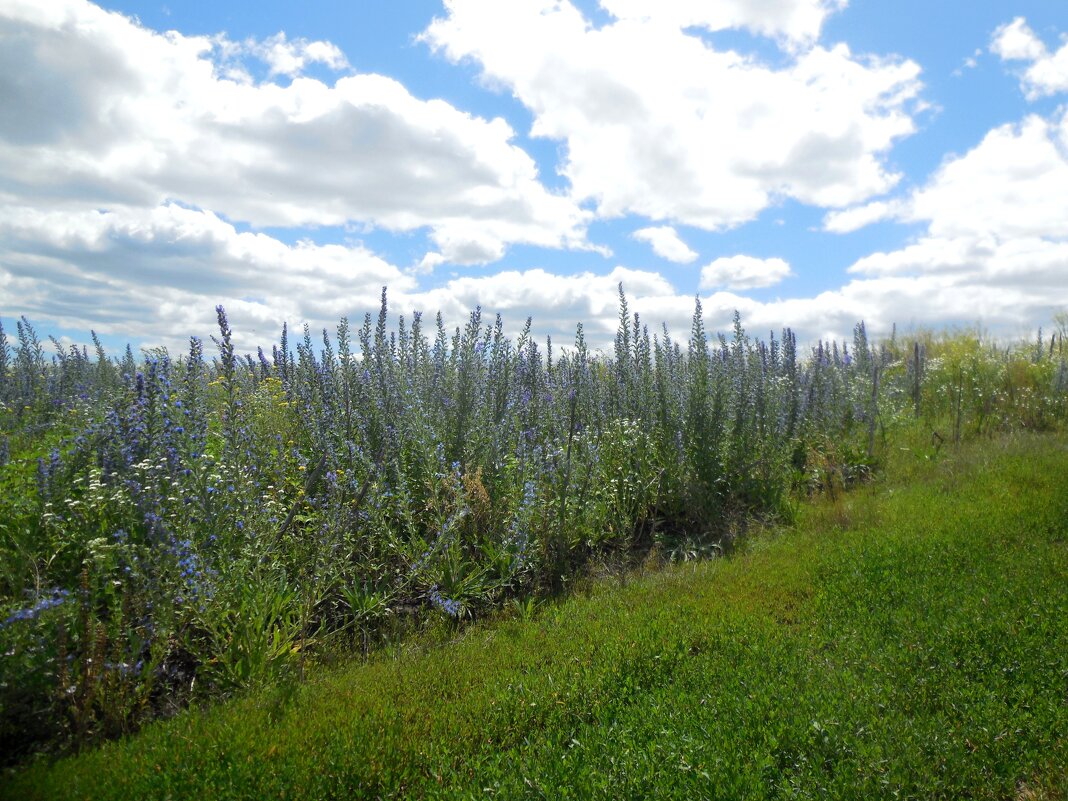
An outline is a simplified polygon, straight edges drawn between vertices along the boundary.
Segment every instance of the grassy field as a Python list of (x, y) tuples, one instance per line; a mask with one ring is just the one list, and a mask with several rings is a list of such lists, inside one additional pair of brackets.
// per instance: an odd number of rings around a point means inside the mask
[(258, 694), (150, 726), (139, 736), (4, 778), (4, 798), (152, 799), (371, 798), (933, 798), (1054, 799), (1068, 794), (1068, 440), (1062, 435), (1022, 435), (970, 445), (929, 463), (903, 452), (884, 477), (840, 499), (803, 507), (795, 526), (755, 533), (729, 558), (593, 582), (587, 591), (529, 617), (466, 628), (444, 644), (412, 644), (361, 664), (319, 674), (301, 686)]

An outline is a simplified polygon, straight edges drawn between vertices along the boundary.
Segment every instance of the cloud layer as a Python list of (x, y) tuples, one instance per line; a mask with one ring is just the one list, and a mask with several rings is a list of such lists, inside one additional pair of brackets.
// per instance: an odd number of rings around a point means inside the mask
[(971, 305), (972, 319), (994, 325), (1023, 327), (1028, 321), (1047, 320), (1057, 310), (1068, 306), (1068, 141), (1068, 111), (1060, 111), (1052, 120), (1032, 114), (1021, 122), (996, 127), (971, 151), (946, 161), (927, 183), (903, 199), (870, 205), (828, 218), (827, 228), (843, 230), (882, 218), (925, 224), (925, 232), (904, 248), (865, 256), (850, 267), (850, 273), (878, 278), (905, 277), (932, 294), (950, 316)]
[[(740, 246), (699, 270), (672, 269), (699, 287), (709, 328), (727, 328), (735, 308), (759, 335), (789, 324), (806, 340), (844, 334), (861, 318), (877, 333), (898, 325), (984, 324), (1013, 334), (1068, 305), (1068, 111), (1034, 115), (994, 128), (905, 192), (890, 161), (893, 145), (915, 131), (920, 67), (909, 60), (854, 55), (846, 45), (820, 41), (824, 21), (846, 4), (837, 0), (601, 0), (610, 21), (597, 27), (566, 0), (451, 0), (421, 38), (449, 61), (471, 61), (487, 85), (511, 94), (532, 122), (531, 134), (558, 143), (565, 189), (549, 191), (507, 120), (469, 113), (443, 100), (417, 98), (393, 77), (354, 73), (344, 52), (330, 42), (277, 36), (244, 40), (159, 33), (82, 0), (7, 0), (0, 8), (0, 266), (0, 315), (23, 314), (69, 328), (176, 346), (189, 334), (211, 332), (215, 303), (225, 303), (242, 347), (269, 342), (285, 320), (317, 329), (376, 309), (383, 284), (395, 313), (437, 312), (455, 325), (475, 306), (502, 315), (513, 333), (532, 314), (539, 332), (567, 345), (581, 320), (593, 346), (611, 347), (619, 281), (644, 321), (685, 337), (695, 299), (649, 265), (656, 258), (693, 265), (715, 232), (741, 225), (786, 200), (826, 210), (824, 229), (845, 236), (879, 220), (912, 225), (913, 239), (855, 260), (837, 289), (762, 302), (746, 295), (795, 275), (785, 258), (756, 258)], [(1021, 68), (1021, 88), (1033, 100), (1064, 90), (1068, 44), (1054, 52), (1020, 18), (994, 31), (991, 50)], [(626, 216), (617, 227), (652, 249), (635, 264), (607, 263), (610, 251), (589, 241), (588, 225)], [(717, 32), (740, 29), (772, 40), (782, 56), (775, 64), (715, 46)], [(442, 275), (442, 267), (495, 263), (517, 244), (543, 248), (528, 269), (501, 267)], [(365, 243), (383, 231), (413, 238), (406, 264), (375, 252)], [(598, 251), (572, 275), (553, 265), (561, 248)], [(350, 235), (339, 244), (326, 244), (320, 226), (342, 226)]]
[(387, 285), (401, 293), (414, 287), (414, 281), (394, 266), (359, 245), (319, 245), (304, 241), (291, 246), (262, 233), (240, 232), (213, 213), (168, 204), (151, 210), (48, 212), (26, 207), (0, 207), (0, 293), (17, 300), (17, 310), (34, 318), (47, 318), (72, 329), (97, 331), (139, 339), (149, 331), (149, 340), (174, 344), (195, 332), (202, 334), (211, 329), (214, 304), (224, 302), (243, 341), (249, 346), (275, 336), (283, 321), (308, 321), (317, 326), (335, 324), (342, 315), (376, 306), (380, 287)]
[(364, 223), (399, 232), (427, 227), (444, 258), (459, 263), (482, 263), (500, 258), (510, 242), (556, 247), (584, 247), (588, 214), (567, 198), (550, 192), (540, 183), (534, 160), (511, 141), (515, 133), (504, 120), (475, 117), (440, 100), (418, 100), (394, 79), (374, 74), (342, 75), (332, 84), (297, 76), (288, 85), (253, 82), (237, 58), (250, 53), (265, 60), (273, 74), (296, 76), (310, 61), (341, 70), (348, 66), (343, 54), (328, 42), (287, 41), (283, 34), (260, 43), (156, 33), (81, 0), (56, 0), (47, 4), (12, 0), (0, 10), (0, 92), (7, 110), (0, 119), (0, 195), (54, 206), (64, 203), (153, 207), (171, 198), (258, 226), (307, 226)]
[(577, 200), (594, 202), (600, 215), (610, 217), (629, 213), (718, 231), (748, 221), (782, 197), (828, 208), (853, 204), (891, 189), (899, 179), (882, 161), (895, 141), (913, 132), (912, 110), (920, 88), (918, 65), (910, 61), (855, 57), (845, 44), (804, 48), (781, 70), (736, 52), (717, 50), (681, 24), (762, 26), (762, 18), (781, 22), (767, 30), (809, 38), (831, 4), (806, 2), (653, 3), (623, 0), (603, 4), (621, 18), (597, 29), (567, 0), (520, 0), (505, 4), (490, 0), (447, 0), (447, 14), (430, 25), (422, 38), (452, 61), (475, 61), (487, 82), (507, 89), (534, 114), (532, 135), (567, 143), (566, 159), (561, 168)]

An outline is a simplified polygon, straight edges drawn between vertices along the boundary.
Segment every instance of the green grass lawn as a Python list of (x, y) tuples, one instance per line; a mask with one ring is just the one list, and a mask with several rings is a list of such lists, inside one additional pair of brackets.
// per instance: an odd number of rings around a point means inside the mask
[(796, 526), (754, 534), (733, 557), (604, 581), (530, 619), (470, 627), (450, 643), (381, 654), (369, 663), (323, 673), (300, 687), (261, 693), (151, 726), (140, 735), (52, 764), (41, 763), (5, 780), (0, 795), (11, 798), (157, 799), (374, 798), (967, 798), (1022, 799), (1063, 798), (1068, 791), (1068, 438), (1026, 435), (973, 445), (930, 465), (904, 453), (885, 477), (838, 500), (803, 507)]

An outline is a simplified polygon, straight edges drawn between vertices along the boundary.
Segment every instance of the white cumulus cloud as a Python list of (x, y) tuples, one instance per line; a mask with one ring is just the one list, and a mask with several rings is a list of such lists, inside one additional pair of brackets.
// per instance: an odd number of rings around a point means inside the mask
[(941, 237), (968, 236), (975, 238), (994, 237), (1000, 241), (1021, 237), (1063, 238), (1068, 235), (1068, 114), (1063, 111), (1052, 119), (1031, 114), (1019, 123), (1000, 126), (990, 131), (977, 146), (963, 155), (946, 162), (927, 185), (913, 194), (904, 213), (906, 219), (928, 221), (931, 233)]
[(1045, 57), (1047, 53), (1046, 47), (1038, 38), (1028, 25), (1025, 18), (1017, 17), (1011, 23), (1007, 23), (1001, 26), (994, 32), (991, 42), (991, 51), (1003, 59), (1010, 60), (1022, 60), (1035, 61)]
[(824, 220), (824, 230), (836, 233), (848, 233), (859, 229), (876, 222), (895, 218), (900, 210), (900, 201), (894, 200), (874, 201), (866, 204), (828, 213)]
[(694, 16), (724, 14), (722, 24), (742, 25), (750, 12), (774, 17), (773, 8), (827, 8), (829, 4), (784, 2), (700, 4), (618, 2), (605, 7), (623, 16), (598, 29), (568, 0), (447, 0), (446, 15), (435, 20), (423, 34), (424, 41), (452, 61), (471, 60), (480, 67), (485, 82), (512, 92), (534, 115), (531, 135), (567, 143), (562, 171), (576, 200), (593, 203), (603, 218), (629, 214), (717, 231), (746, 222), (783, 197), (827, 208), (856, 204), (892, 189), (900, 177), (885, 166), (884, 157), (895, 142), (913, 132), (920, 68), (914, 62), (892, 58), (856, 57), (845, 44), (805, 48), (780, 69), (738, 52), (717, 50), (681, 24)]
[[(346, 74), (331, 84), (298, 75), (312, 61), (343, 68), (345, 55), (328, 42), (287, 41), (283, 35), (255, 44), (235, 44), (222, 38), (157, 33), (120, 14), (108, 12), (84, 0), (9, 1), (0, 6), (0, 193), (7, 199), (53, 207), (64, 205), (153, 207), (173, 199), (255, 225), (289, 227), (361, 223), (399, 232), (427, 227), (443, 257), (463, 264), (497, 259), (512, 242), (554, 247), (586, 247), (585, 227), (590, 215), (569, 198), (544, 188), (532, 157), (512, 142), (514, 132), (504, 120), (475, 117), (443, 101), (416, 99), (398, 81), (376, 74)], [(240, 57), (252, 49), (277, 73), (297, 76), (286, 87), (271, 81), (257, 83), (241, 70)]]
[(249, 40), (245, 46), (248, 51), (260, 58), (269, 66), (271, 74), (294, 77), (302, 73), (309, 64), (320, 63), (334, 70), (341, 70), (349, 68), (349, 63), (343, 52), (333, 43), (326, 41), (310, 41), (303, 38), (288, 40), (284, 32), (280, 32), (261, 41)]
[(793, 274), (788, 263), (780, 258), (763, 259), (745, 255), (717, 258), (702, 269), (700, 283), (701, 289), (710, 289), (720, 287), (731, 289), (752, 289), (773, 286)]
[(871, 277), (854, 283), (862, 286), (872, 281), (911, 280), (936, 292), (925, 303), (937, 302), (949, 310), (963, 309), (962, 298), (973, 304), (974, 319), (1000, 326), (1023, 326), (1027, 320), (1048, 320), (1054, 312), (1068, 306), (1068, 191), (1068, 110), (1049, 119), (1036, 115), (991, 130), (973, 149), (944, 163), (925, 185), (894, 204), (889, 214), (903, 221), (926, 224), (926, 230), (917, 240), (897, 250), (875, 253), (858, 260), (850, 269), (853, 274)]
[(1021, 84), (1028, 98), (1033, 100), (1046, 96), (1068, 91), (1068, 41), (1052, 54), (1045, 44), (1034, 32), (1023, 17), (1017, 17), (1013, 21), (998, 28), (992, 38), (990, 49), (1003, 60), (1029, 62), (1021, 76)]
[(286, 320), (333, 327), (341, 315), (376, 306), (381, 287), (386, 284), (399, 293), (415, 289), (414, 279), (360, 245), (318, 245), (308, 241), (289, 245), (263, 233), (240, 232), (213, 213), (168, 204), (150, 210), (128, 209), (117, 211), (47, 211), (21, 206), (0, 206), (0, 297), (5, 297), (5, 314), (23, 315), (77, 329), (178, 344), (192, 333), (210, 333), (215, 304), (224, 303), (245, 346), (267, 343)]
[(690, 263), (698, 258), (698, 253), (692, 250), (679, 236), (676, 230), (670, 226), (655, 226), (636, 230), (632, 235), (635, 239), (649, 243), (656, 254), (665, 259), (678, 263)]

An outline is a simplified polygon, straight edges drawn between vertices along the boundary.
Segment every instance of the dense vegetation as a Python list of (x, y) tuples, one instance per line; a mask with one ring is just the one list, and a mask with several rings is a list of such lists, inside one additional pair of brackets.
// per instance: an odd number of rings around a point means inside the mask
[(1015, 427), (1049, 429), (1068, 414), (1068, 367), (1057, 339), (1010, 347), (964, 335), (869, 343), (861, 323), (851, 344), (822, 343), (802, 354), (790, 330), (765, 342), (752, 339), (737, 320), (731, 336), (706, 337), (699, 302), (688, 342), (650, 332), (629, 310), (620, 289), (620, 326), (612, 354), (590, 353), (579, 325), (574, 345), (562, 353), (534, 341), (528, 326), (514, 342), (475, 311), (462, 329), (425, 332), (419, 317), (388, 331), (385, 293), (380, 314), (352, 333), (346, 320), (316, 343), (308, 329), (293, 343), (285, 329), (270, 355), (238, 355), (223, 308), (211, 358), (197, 338), (180, 357), (159, 349), (117, 359), (58, 344), (50, 358), (29, 321), (19, 320), (12, 344), (0, 331), (0, 748), (10, 761), (42, 748), (128, 732), (149, 717), (177, 710), (190, 700), (289, 679), (338, 646), (366, 649), (424, 618), (471, 619), (508, 601), (517, 604), (565, 590), (593, 559), (640, 560), (652, 552), (680, 560), (721, 548), (746, 519), (792, 516), (806, 493), (838, 490), (867, 476), (897, 427), (927, 425), (935, 444)]
[(50, 765), (40, 763), (0, 788), (0, 797), (31, 799), (497, 798), (950, 799), (1060, 800), (1068, 790), (1068, 482), (1068, 442), (1063, 433), (992, 438), (925, 460), (923, 443), (906, 438), (878, 480), (858, 491), (804, 505), (796, 525), (748, 536), (737, 555), (603, 581), (526, 619), (465, 628), (459, 642), (382, 651), (368, 663), (319, 674), (303, 685), (253, 693), (203, 714), (187, 712), (129, 739)]

